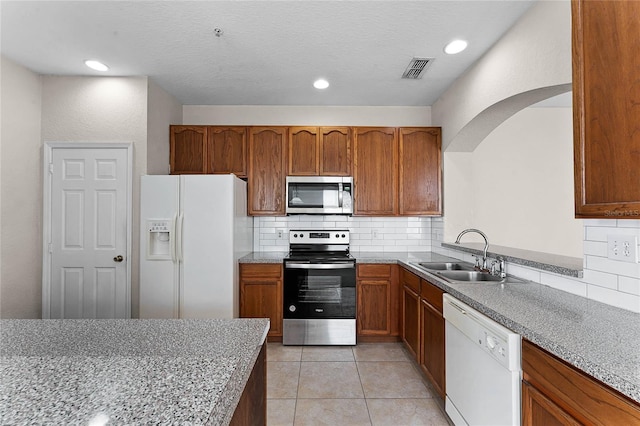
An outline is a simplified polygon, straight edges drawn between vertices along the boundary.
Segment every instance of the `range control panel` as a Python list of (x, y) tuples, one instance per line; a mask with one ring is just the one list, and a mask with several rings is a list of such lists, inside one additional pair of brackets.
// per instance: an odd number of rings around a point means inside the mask
[(289, 230), (289, 240), (290, 244), (349, 244), (350, 237), (349, 230), (339, 229), (341, 230)]

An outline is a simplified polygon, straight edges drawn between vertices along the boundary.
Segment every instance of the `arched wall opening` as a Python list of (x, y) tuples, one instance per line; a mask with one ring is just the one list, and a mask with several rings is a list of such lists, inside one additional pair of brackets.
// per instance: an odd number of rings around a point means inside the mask
[[(572, 110), (570, 104), (550, 107), (539, 107), (538, 102), (571, 91), (571, 13), (569, 1), (542, 1), (535, 4), (501, 39), (493, 48), (447, 90), (432, 107), (433, 124), (443, 126), (444, 241), (453, 241), (459, 232), (470, 227), (482, 229), (488, 236), (491, 244), (582, 258), (583, 222), (574, 218), (573, 199), (573, 142)], [(474, 241), (473, 234), (469, 234), (464, 241)]]

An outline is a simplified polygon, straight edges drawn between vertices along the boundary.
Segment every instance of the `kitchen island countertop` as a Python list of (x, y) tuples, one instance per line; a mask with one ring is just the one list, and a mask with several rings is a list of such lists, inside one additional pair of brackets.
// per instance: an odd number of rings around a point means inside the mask
[(265, 319), (209, 319), (205, 320), (0, 320), (0, 418), (3, 424), (101, 424), (133, 424), (137, 423), (172, 424), (229, 424), (265, 339), (270, 323)]

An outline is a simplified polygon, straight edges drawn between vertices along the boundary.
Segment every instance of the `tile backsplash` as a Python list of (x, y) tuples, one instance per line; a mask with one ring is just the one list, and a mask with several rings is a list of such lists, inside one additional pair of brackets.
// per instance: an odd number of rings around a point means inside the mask
[(359, 251), (382, 252), (431, 251), (431, 217), (362, 217), (331, 215), (326, 216), (304, 215), (296, 215), (283, 217), (255, 217), (254, 222), (254, 251), (288, 251), (288, 230), (309, 229), (348, 229), (351, 234), (350, 249), (355, 252)]
[[(635, 235), (640, 242), (640, 220), (591, 219), (583, 221), (584, 227), (584, 235), (583, 278), (575, 278), (556, 274), (534, 268), (513, 264), (507, 264), (507, 273), (571, 293), (614, 306), (640, 313), (640, 263), (630, 263), (607, 259), (607, 235)], [(469, 261), (473, 261), (470, 254), (441, 247), (440, 244), (443, 240), (443, 220), (433, 218), (431, 226), (433, 251), (446, 255)]]
[[(440, 217), (367, 217), (297, 215), (284, 217), (256, 217), (254, 221), (254, 251), (288, 251), (288, 231), (300, 229), (349, 229), (351, 233), (351, 251), (382, 252), (431, 251), (473, 262), (471, 254), (440, 247), (444, 234), (444, 219)], [(640, 243), (640, 220), (617, 220), (613, 219), (599, 220), (584, 220), (584, 251), (583, 262), (584, 272), (582, 278), (569, 277), (530, 267), (514, 264), (507, 264), (507, 273), (617, 307), (640, 313), (640, 263), (630, 263), (607, 259), (607, 236), (615, 234), (635, 235)]]

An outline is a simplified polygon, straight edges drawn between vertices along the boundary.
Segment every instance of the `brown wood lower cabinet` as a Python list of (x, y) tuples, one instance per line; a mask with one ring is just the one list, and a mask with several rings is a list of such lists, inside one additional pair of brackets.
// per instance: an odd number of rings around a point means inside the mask
[(445, 325), (442, 310), (442, 296), (444, 292), (433, 284), (402, 268), (400, 272), (400, 280), (402, 287), (403, 312), (402, 321), (402, 339), (410, 353), (418, 363), (424, 374), (431, 383), (435, 391), (444, 399), (445, 395)]
[(399, 333), (399, 313), (400, 307), (398, 277), (398, 266), (391, 264), (363, 264), (357, 266), (357, 330), (358, 340), (362, 342), (369, 341), (394, 341), (398, 339)]
[(576, 425), (580, 424), (601, 425), (640, 425), (640, 404), (634, 402), (590, 376), (580, 371), (528, 341), (523, 339), (522, 352), (523, 382), (522, 387), (522, 424), (526, 426), (541, 425)]
[(255, 364), (247, 382), (230, 423), (231, 426), (266, 426), (267, 392), (266, 386), (267, 382), (266, 377), (267, 373), (266, 344), (263, 344)]
[(444, 292), (440, 289), (427, 281), (421, 279), (420, 318), (420, 353), (419, 362), (422, 370), (429, 379), (441, 398), (445, 398), (445, 322), (442, 311), (443, 307), (442, 296)]
[(273, 340), (279, 340), (282, 336), (282, 320), (283, 316), (282, 311), (283, 276), (281, 264), (240, 264), (240, 318), (270, 318), (270, 329), (268, 335)]
[(400, 280), (402, 287), (402, 310), (403, 314), (402, 319), (402, 339), (412, 356), (418, 361), (420, 352), (420, 278), (404, 269), (402, 269), (400, 275)]

